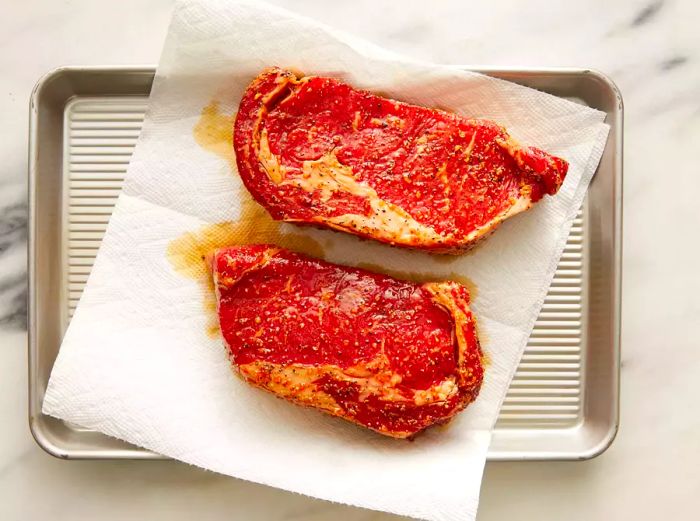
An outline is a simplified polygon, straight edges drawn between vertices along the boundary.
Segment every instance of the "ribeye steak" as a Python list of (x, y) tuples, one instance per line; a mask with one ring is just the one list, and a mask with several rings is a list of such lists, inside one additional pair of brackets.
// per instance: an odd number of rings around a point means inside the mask
[(336, 265), (269, 245), (251, 245), (225, 248), (215, 251), (212, 262), (221, 331), (235, 369), (248, 382), (298, 404), (313, 407), (392, 437), (407, 438), (434, 424), (446, 422), (476, 398), (483, 379), (482, 357), (466, 288), (456, 282), (433, 282), (418, 284), (363, 270)]
[(240, 177), (253, 196), (277, 220), (328, 227), (391, 244), (453, 254), (470, 247), (508, 218), (523, 211), (547, 194), (556, 194), (568, 170), (567, 162), (533, 147), (520, 146), (501, 126), (486, 120), (465, 118), (456, 114), (395, 101), (354, 88), (335, 79), (323, 77), (298, 77), (290, 71), (274, 68), (263, 71), (244, 92), (234, 126), (234, 145)]

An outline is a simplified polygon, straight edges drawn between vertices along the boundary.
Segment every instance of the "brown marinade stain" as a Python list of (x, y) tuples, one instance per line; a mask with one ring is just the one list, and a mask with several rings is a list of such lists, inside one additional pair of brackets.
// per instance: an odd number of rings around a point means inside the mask
[(218, 101), (214, 100), (202, 109), (200, 118), (194, 128), (193, 133), (195, 139), (199, 146), (227, 161), (232, 170), (235, 170), (235, 155), (233, 147), (233, 127), (236, 114), (227, 115), (220, 112), (220, 105)]
[(435, 253), (425, 252), (430, 255), (431, 259), (440, 264), (449, 265), (460, 260), (463, 257), (472, 255), (477, 249), (477, 245), (468, 249), (449, 252)]
[(203, 307), (207, 315), (207, 332), (209, 336), (215, 337), (219, 331), (213, 282), (208, 260), (215, 249), (226, 245), (227, 236), (225, 232), (226, 227), (219, 224), (214, 224), (206, 227), (196, 232), (188, 232), (170, 242), (167, 251), (168, 260), (176, 272), (199, 283), (202, 289)]

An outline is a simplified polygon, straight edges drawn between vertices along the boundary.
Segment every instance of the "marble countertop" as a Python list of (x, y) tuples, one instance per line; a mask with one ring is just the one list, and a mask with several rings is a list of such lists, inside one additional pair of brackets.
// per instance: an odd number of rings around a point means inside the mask
[[(600, 69), (615, 79), (625, 99), (625, 137), (623, 315), (621, 426), (616, 442), (602, 456), (587, 462), (490, 463), (486, 469), (479, 519), (672, 519), (689, 517), (700, 488), (700, 417), (697, 413), (700, 334), (698, 326), (700, 274), (696, 267), (698, 217), (696, 192), (700, 189), (696, 158), (700, 135), (700, 37), (696, 27), (700, 5), (692, 0), (556, 2), (511, 0), (472, 6), (458, 0), (441, 2), (364, 0), (349, 2), (275, 0), (276, 3), (417, 58), (446, 63), (511, 66), (579, 66)], [(4, 391), (0, 396), (0, 520), (181, 519), (319, 520), (333, 517), (344, 520), (399, 519), (389, 515), (336, 505), (194, 469), (176, 462), (63, 462), (45, 454), (33, 441), (27, 426), (26, 365), (26, 193), (28, 100), (33, 85), (42, 74), (59, 65), (156, 64), (171, 10), (169, 0), (76, 1), (25, 0), (6, 6), (0, 22), (0, 148), (3, 165), (0, 171), (0, 378)]]

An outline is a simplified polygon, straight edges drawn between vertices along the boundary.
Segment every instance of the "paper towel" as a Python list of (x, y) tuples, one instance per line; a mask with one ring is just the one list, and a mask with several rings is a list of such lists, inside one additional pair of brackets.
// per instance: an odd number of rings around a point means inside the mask
[[(485, 456), (499, 408), (541, 306), (572, 223), (603, 150), (608, 129), (601, 112), (516, 85), (449, 67), (413, 62), (277, 8), (241, 2), (199, 0), (177, 4), (153, 87), (148, 110), (124, 186), (87, 286), (62, 345), (45, 396), (43, 412), (203, 468), (324, 499), (431, 520), (467, 520), (475, 517)], [(508, 222), (472, 253), (447, 259), (385, 246), (342, 234), (273, 223), (252, 201), (237, 177), (230, 144), (231, 121), (245, 87), (263, 68), (272, 65), (341, 78), (355, 85), (402, 100), (498, 121), (520, 142), (538, 146), (571, 162), (568, 177), (558, 194)], [(220, 337), (212, 331), (212, 301), (198, 254), (213, 243), (274, 242), (324, 256), (329, 261), (352, 265), (371, 264), (375, 269), (406, 273), (418, 278), (457, 278), (471, 283), (474, 310), (489, 363), (479, 399), (446, 427), (433, 428), (412, 442), (390, 439), (318, 412), (297, 407), (251, 387), (233, 375)]]

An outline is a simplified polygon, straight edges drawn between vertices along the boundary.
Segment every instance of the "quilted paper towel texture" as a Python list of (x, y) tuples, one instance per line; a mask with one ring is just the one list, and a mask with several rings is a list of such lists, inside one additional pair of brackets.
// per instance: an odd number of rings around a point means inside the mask
[[(545, 295), (572, 223), (603, 150), (608, 130), (601, 112), (513, 84), (452, 68), (414, 62), (281, 10), (259, 4), (199, 0), (177, 4), (153, 87), (147, 116), (120, 196), (87, 286), (63, 342), (45, 397), (43, 412), (206, 469), (324, 499), (436, 521), (474, 519), (484, 463), (492, 427)], [(484, 386), (478, 400), (446, 427), (431, 429), (412, 443), (389, 439), (318, 412), (297, 407), (250, 387), (233, 375), (220, 338), (208, 332), (213, 312), (204, 305), (207, 287), (175, 270), (168, 247), (185, 234), (216, 223), (246, 219), (250, 201), (231, 162), (201, 144), (195, 131), (208, 107), (230, 121), (246, 86), (267, 65), (295, 68), (309, 74), (330, 75), (404, 101), (451, 109), (464, 115), (492, 119), (507, 127), (516, 138), (568, 159), (569, 175), (557, 196), (543, 200), (534, 209), (508, 222), (473, 253), (441, 262), (426, 254), (395, 249), (334, 232), (281, 225), (276, 233), (289, 242), (309, 240), (320, 245), (327, 260), (351, 265), (369, 261), (384, 268), (448, 278), (454, 273), (468, 277), (478, 289), (473, 305), (489, 360)], [(260, 223), (255, 220), (241, 236), (253, 237)]]

